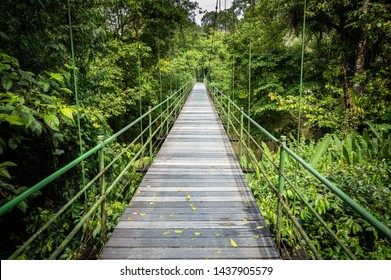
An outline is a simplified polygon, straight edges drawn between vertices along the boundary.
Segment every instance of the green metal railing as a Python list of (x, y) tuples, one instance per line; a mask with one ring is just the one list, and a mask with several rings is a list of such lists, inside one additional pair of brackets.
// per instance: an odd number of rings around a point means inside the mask
[[(281, 253), (283, 250), (282, 233), (283, 209), (286, 215), (297, 232), (300, 239), (299, 243), (305, 242), (301, 247), (308, 251), (305, 258), (323, 259), (322, 255), (320, 254), (316, 245), (307, 235), (300, 221), (295, 212), (295, 208), (297, 203), (296, 198), (311, 212), (313, 216), (343, 251), (349, 259), (356, 259), (355, 254), (346, 246), (346, 241), (342, 240), (338, 236), (333, 230), (329, 222), (324, 219), (314, 208), (310, 200), (315, 198), (308, 198), (300, 192), (295, 182), (296, 178), (289, 178), (284, 171), (288, 160), (291, 165), (302, 168), (309, 173), (307, 176), (319, 184), (324, 186), (338, 197), (366, 221), (378, 232), (390, 241), (391, 239), (391, 230), (345, 193), (335, 184), (331, 182), (290, 149), (286, 146), (286, 137), (282, 135), (279, 140), (258, 124), (250, 117), (225, 94), (207, 81), (205, 82), (226, 129), (228, 136), (235, 135), (231, 139), (237, 138), (236, 150), (239, 160), (249, 167), (253, 167), (256, 172), (262, 173), (263, 179), (277, 199), (276, 221), (269, 222), (275, 226), (276, 243)], [(253, 134), (258, 133), (267, 140), (269, 145), (274, 145), (278, 150), (274, 159), (265, 150), (265, 143), (254, 138), (244, 124), (248, 122), (256, 129), (250, 129)], [(286, 185), (295, 193), (294, 205), (290, 204), (287, 198)], [(265, 161), (274, 168), (273, 174), (266, 174)], [(278, 174), (277, 179), (275, 174)]]
[[(107, 221), (106, 200), (109, 195), (118, 195), (117, 192), (124, 192), (130, 181), (134, 178), (137, 168), (141, 167), (145, 168), (145, 162), (151, 163), (154, 153), (154, 149), (158, 149), (160, 145), (159, 139), (162, 139), (169, 131), (185, 102), (195, 82), (193, 79), (159, 104), (152, 108), (150, 106), (148, 111), (119, 131), (106, 139), (102, 136), (98, 137), (98, 144), (93, 148), (16, 197), (6, 203), (0, 207), (0, 216), (4, 215), (20, 203), (57, 180), (63, 175), (94, 155), (97, 155), (98, 160), (97, 164), (98, 168), (94, 178), (87, 182), (85, 186), (64, 205), (8, 258), (13, 259), (17, 258), (41, 235), (70, 208), (70, 206), (81, 199), (82, 194), (87, 193), (94, 187), (99, 189), (99, 193), (94, 199), (88, 203), (89, 207), (85, 209), (83, 215), (77, 219), (73, 228), (68, 232), (66, 237), (50, 254), (49, 259), (56, 259), (64, 249), (71, 241), (75, 241), (76, 234), (87, 227), (90, 219), (96, 215), (99, 215), (100, 231), (100, 240), (104, 242), (107, 236)], [(139, 135), (135, 136), (125, 148), (121, 146), (121, 150), (110, 162), (105, 165), (105, 153), (110, 145), (116, 145), (115, 140), (120, 136), (127, 132), (137, 129), (142, 122), (147, 123)], [(118, 170), (119, 161), (126, 161), (122, 165), (122, 169)], [(127, 156), (131, 152), (135, 154), (131, 157)], [(137, 187), (133, 186), (133, 193)], [(134, 148), (138, 145), (139, 148)]]

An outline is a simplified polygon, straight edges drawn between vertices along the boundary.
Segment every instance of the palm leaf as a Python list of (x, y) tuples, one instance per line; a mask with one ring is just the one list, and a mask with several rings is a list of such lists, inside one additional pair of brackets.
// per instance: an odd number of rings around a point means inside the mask
[(331, 140), (331, 137), (332, 136), (328, 135), (324, 137), (322, 141), (318, 143), (313, 154), (312, 154), (309, 164), (314, 167), (317, 167), (319, 161), (323, 155), (326, 151), (329, 145)]

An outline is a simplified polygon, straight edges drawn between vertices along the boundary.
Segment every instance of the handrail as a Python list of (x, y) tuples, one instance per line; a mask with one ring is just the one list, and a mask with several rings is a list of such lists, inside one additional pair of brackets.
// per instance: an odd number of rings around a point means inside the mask
[(42, 180), (27, 190), (6, 203), (0, 207), (0, 216), (1, 216), (13, 208), (18, 204), (26, 199), (65, 173), (86, 159), (100, 150), (103, 146), (108, 144), (138, 123), (149, 115), (154, 111), (183, 91), (188, 86), (193, 82), (188, 82), (177, 91), (165, 100), (153, 107), (151, 111), (148, 111), (126, 126), (108, 138), (102, 143), (98, 144), (93, 148), (83, 154), (66, 165), (47, 177)]
[[(242, 117), (246, 119), (250, 122), (269, 139), (280, 147), (280, 157), (285, 152), (293, 159), (316, 178), (321, 183), (334, 193), (338, 197), (340, 198), (365, 220), (388, 239), (391, 240), (391, 230), (384, 224), (376, 218), (368, 211), (340, 189), (337, 185), (333, 183), (326, 178), (315, 169), (307, 163), (299, 156), (285, 145), (284, 141), (279, 140), (261, 126), (247, 114), (225, 94), (207, 81), (205, 81), (214, 101), (216, 104), (216, 108), (224, 107), (221, 111), (222, 114), (226, 119), (228, 130), (231, 126), (239, 136), (240, 146), (244, 146), (250, 151), (252, 150), (243, 140), (243, 132), (247, 132), (245, 128), (240, 128), (240, 133), (235, 127), (232, 122), (233, 118), (239, 125), (243, 125)], [(346, 248), (341, 240), (339, 240), (332, 230), (328, 227), (326, 222), (320, 217), (312, 207), (309, 207), (315, 218), (319, 220), (322, 225), (341, 247), (350, 258), (355, 259), (354, 255)], [(306, 205), (310, 206), (308, 202), (302, 199), (297, 190), (278, 166), (272, 162), (272, 163), (279, 172), (279, 177), (287, 181), (288, 184), (292, 186), (294, 190)], [(277, 189), (274, 189), (279, 200), (283, 199)], [(259, 144), (255, 142), (254, 138), (250, 135), (247, 137), (254, 142), (260, 148)], [(258, 164), (257, 158), (253, 158), (256, 164)], [(250, 156), (255, 157), (253, 153), (250, 152)], [(241, 151), (239, 157), (243, 156)], [(235, 109), (237, 114), (235, 117)], [(239, 115), (241, 120), (239, 122)]]
[[(5, 214), (21, 202), (49, 184), (89, 157), (99, 152), (100, 169), (97, 175), (92, 179), (69, 201), (40, 228), (23, 244), (10, 256), (10, 260), (16, 258), (44, 231), (80, 197), (84, 192), (98, 181), (102, 188), (100, 196), (97, 199), (83, 215), (76, 226), (50, 256), (51, 259), (57, 258), (59, 254), (71, 240), (89, 218), (95, 213), (99, 206), (103, 207), (100, 212), (104, 212), (104, 203), (107, 197), (116, 185), (120, 182), (127, 172), (135, 163), (138, 158), (143, 156), (145, 150), (149, 150), (150, 161), (153, 155), (152, 154), (153, 139), (158, 133), (165, 134), (169, 132), (169, 121), (172, 117), (176, 118), (184, 104), (189, 93), (195, 82), (194, 79), (184, 85), (177, 91), (155, 106), (123, 128), (111, 136), (104, 140), (100, 140), (98, 144), (94, 147), (36, 184), (23, 193), (17, 196), (0, 207), (0, 216)], [(125, 148), (118, 154), (114, 158), (111, 162), (104, 166), (103, 157), (103, 152), (106, 146), (111, 143), (121, 135), (136, 125), (143, 120), (149, 120), (149, 125)], [(138, 151), (116, 177), (114, 181), (106, 189), (104, 176), (117, 160), (136, 143), (140, 140), (141, 136), (146, 133), (148, 137), (146, 141), (142, 143), (142, 147)], [(152, 120), (152, 115), (158, 109), (164, 106), (165, 110), (161, 110), (160, 114)], [(102, 217), (102, 236), (105, 232), (104, 225), (106, 217), (104, 213), (101, 213)], [(152, 126), (156, 127), (152, 133)]]

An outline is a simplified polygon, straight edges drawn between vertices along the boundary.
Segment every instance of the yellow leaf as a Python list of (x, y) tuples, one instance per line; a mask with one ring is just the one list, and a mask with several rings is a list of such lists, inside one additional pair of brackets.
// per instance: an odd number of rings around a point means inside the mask
[(131, 219), (131, 217), (128, 217), (127, 220), (130, 221)]
[(237, 246), (238, 248), (238, 246), (234, 240), (232, 239), (230, 239), (230, 242), (232, 246), (236, 248)]
[(188, 195), (187, 194), (186, 201), (188, 201), (192, 198), (190, 197), (192, 196)]
[(150, 202), (150, 204), (149, 202), (150, 206), (154, 206), (154, 202)]
[(185, 231), (183, 230), (176, 230), (173, 232), (178, 233), (183, 233)]
[(174, 216), (175, 214), (174, 213), (170, 213), (169, 216), (170, 217)]
[(195, 205), (191, 204), (189, 204), (189, 205), (194, 212), (195, 210), (196, 212), (197, 208)]
[(244, 223), (247, 223), (248, 221), (247, 217), (246, 219), (245, 217), (243, 220)]
[(254, 235), (253, 238), (257, 239), (261, 236), (258, 235)]
[(161, 234), (166, 235), (167, 235), (171, 232), (164, 232)]
[(263, 229), (265, 227), (263, 226), (258, 226), (255, 228), (259, 229)]
[(194, 235), (199, 236), (201, 235), (201, 232), (194, 232)]
[(148, 214), (144, 213), (140, 213), (140, 216), (144, 217), (145, 216)]
[(220, 233), (216, 233), (215, 236), (219, 237), (223, 234)]
[(215, 251), (215, 254), (221, 254), (223, 252), (221, 251)]

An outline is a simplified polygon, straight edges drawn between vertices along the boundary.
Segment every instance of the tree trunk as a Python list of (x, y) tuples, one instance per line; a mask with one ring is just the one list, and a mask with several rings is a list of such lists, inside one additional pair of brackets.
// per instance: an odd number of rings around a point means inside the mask
[[(363, 73), (364, 72), (366, 51), (367, 41), (365, 37), (365, 27), (361, 27), (360, 34), (360, 40), (357, 47), (355, 65), (355, 70), (354, 75), (355, 77)], [(357, 91), (361, 95), (363, 91), (360, 81), (356, 81), (353, 85), (353, 89)], [(368, 7), (370, 0), (363, 0), (363, 6), (362, 10), (363, 14), (367, 14), (368, 11)]]
[(342, 56), (342, 60), (343, 80), (344, 102), (345, 108), (350, 109), (352, 105), (350, 90), (349, 81), (349, 70), (348, 53), (349, 47), (348, 40), (345, 28), (344, 28), (346, 24), (346, 19), (344, 11), (340, 11), (342, 12), (339, 14), (340, 20), (340, 24), (342, 32), (341, 34), (342, 44), (342, 50), (341, 48)]
[[(356, 59), (355, 64), (355, 71), (354, 75), (355, 77), (363, 73), (364, 72), (365, 60), (366, 50), (367, 40), (366, 38), (362, 38), (359, 43), (357, 49)], [(353, 89), (357, 91), (358, 93), (362, 94), (363, 89), (360, 81), (356, 81), (353, 85)]]
[(350, 109), (352, 104), (351, 97), (349, 84), (348, 73), (348, 68), (349, 68), (345, 55), (343, 55), (343, 61), (342, 63), (344, 80), (343, 84), (344, 98), (344, 103), (346, 108)]

